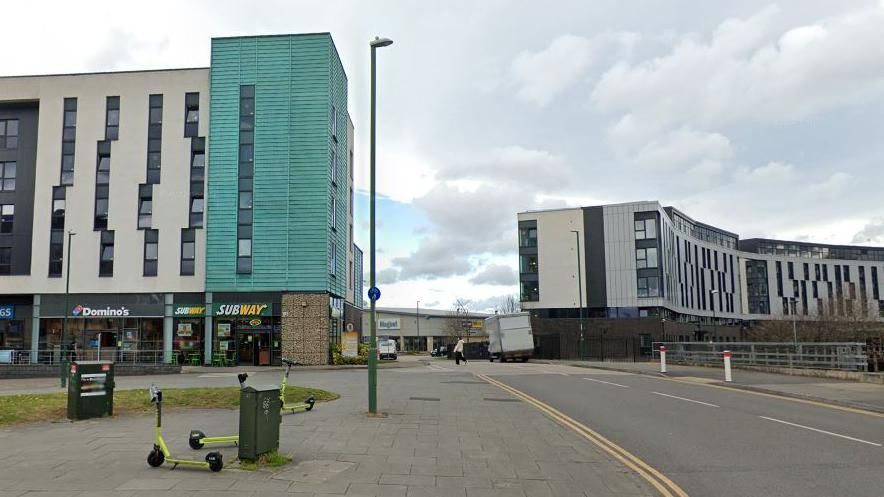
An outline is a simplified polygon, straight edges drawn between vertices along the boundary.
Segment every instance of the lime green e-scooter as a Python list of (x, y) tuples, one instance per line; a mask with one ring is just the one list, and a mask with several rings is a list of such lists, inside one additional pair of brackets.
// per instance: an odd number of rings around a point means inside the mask
[(284, 375), (280, 387), (280, 394), (281, 408), (282, 412), (289, 411), (292, 413), (299, 410), (310, 411), (314, 406), (315, 402), (315, 398), (312, 394), (303, 402), (298, 403), (286, 404), (285, 397), (285, 391), (290, 370), (292, 366), (300, 364), (296, 361), (294, 361), (283, 358), (282, 361), (286, 366)]
[(148, 455), (147, 460), (148, 464), (152, 467), (159, 467), (165, 462), (173, 464), (172, 470), (179, 465), (193, 466), (207, 468), (214, 472), (222, 471), (223, 466), (222, 455), (218, 452), (211, 452), (206, 455), (205, 461), (172, 458), (162, 436), (162, 391), (153, 384), (149, 389), (151, 401), (156, 404), (156, 420), (155, 437), (153, 449)]
[[(207, 437), (205, 433), (199, 430), (191, 430), (189, 437), (189, 444), (192, 449), (196, 450), (201, 449), (204, 445), (224, 443), (231, 443), (238, 444), (239, 439), (239, 435)], [(245, 381), (248, 377), (248, 373), (241, 373), (237, 375), (241, 390), (244, 386)]]

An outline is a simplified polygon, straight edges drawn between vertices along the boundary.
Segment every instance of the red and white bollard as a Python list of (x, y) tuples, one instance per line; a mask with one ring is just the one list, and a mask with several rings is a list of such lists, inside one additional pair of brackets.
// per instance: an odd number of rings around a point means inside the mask
[(725, 350), (723, 354), (724, 356), (725, 382), (732, 382), (731, 355), (732, 357), (731, 351)]
[(666, 347), (661, 345), (659, 348), (660, 358), (660, 371), (661, 373), (665, 373), (667, 372), (666, 361)]

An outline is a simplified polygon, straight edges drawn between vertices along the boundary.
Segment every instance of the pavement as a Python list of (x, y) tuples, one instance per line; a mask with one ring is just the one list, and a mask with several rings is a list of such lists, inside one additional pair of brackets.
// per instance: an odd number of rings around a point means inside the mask
[[(379, 371), (379, 403), (385, 417), (366, 416), (366, 371), (294, 371), (290, 382), (336, 391), (343, 396), (335, 402), (317, 404), (312, 412), (283, 416), (280, 451), (294, 456), (292, 464), (276, 470), (244, 471), (235, 467), (236, 447), (221, 448), (226, 468), (219, 473), (187, 468), (149, 468), (145, 460), (152, 445), (154, 417), (123, 415), (108, 419), (22, 425), (0, 430), (0, 497), (38, 496), (272, 496), (311, 497), (330, 496), (473, 497), (594, 496), (641, 497), (658, 495), (647, 482), (595, 445), (548, 418), (538, 410), (472, 375), (473, 362), (459, 369), (448, 363)], [(202, 458), (207, 450), (191, 451), (186, 442), (188, 432), (196, 427), (211, 435), (232, 433), (239, 417), (235, 410), (177, 410), (169, 404), (164, 411), (164, 435), (174, 456)], [(153, 377), (118, 377), (120, 387), (142, 388), (154, 382), (163, 387), (195, 385), (235, 385), (235, 371)], [(525, 373), (549, 375), (585, 374), (579, 367), (541, 366)], [(255, 382), (279, 381), (279, 371), (257, 371), (253, 377)], [(8, 386), (3, 380), (4, 391), (22, 390), (26, 385)], [(517, 371), (497, 363), (501, 373)]]
[(769, 373), (733, 368), (733, 381), (725, 384), (723, 368), (719, 368), (668, 364), (665, 376), (659, 372), (659, 362), (645, 362), (547, 361), (552, 364), (575, 365), (582, 367), (673, 378), (704, 383), (710, 382), (760, 392), (780, 395), (884, 413), (884, 385), (843, 380)]

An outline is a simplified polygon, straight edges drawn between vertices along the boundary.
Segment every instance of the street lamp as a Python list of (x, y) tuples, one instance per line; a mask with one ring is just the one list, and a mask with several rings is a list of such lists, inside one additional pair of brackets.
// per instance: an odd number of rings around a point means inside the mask
[(713, 327), (714, 335), (717, 339), (718, 335), (717, 330), (716, 314), (714, 302), (714, 298), (720, 291), (714, 288), (711, 292), (711, 296), (710, 301), (713, 317)]
[(797, 327), (796, 323), (797, 305), (797, 297), (790, 297), (789, 302), (791, 305), (791, 309), (793, 329), (793, 346), (797, 352), (797, 346), (798, 342), (797, 337)]
[[(376, 128), (376, 49), (388, 46), (393, 43), (391, 39), (375, 37), (370, 43), (371, 60), (370, 77), (370, 288), (375, 289), (376, 278), (375, 209), (376, 190), (375, 186)], [(368, 403), (369, 413), (377, 414), (377, 338), (376, 298), (370, 298), (370, 312), (371, 316), (369, 349), (368, 354)]]
[(416, 328), (418, 340), (418, 344), (420, 344), (420, 325), (419, 327), (420, 321), (419, 306), (420, 302), (418, 299), (416, 302)]
[(67, 249), (66, 262), (67, 266), (66, 273), (66, 279), (63, 315), (63, 325), (59, 348), (60, 354), (60, 368), (59, 372), (61, 389), (66, 386), (67, 363), (65, 355), (64, 346), (67, 329), (68, 314), (70, 313), (69, 302), (70, 269), (71, 265), (71, 244), (72, 238), (76, 233), (68, 229), (67, 236)]
[(577, 272), (579, 307), (579, 320), (580, 342), (580, 358), (585, 359), (585, 347), (584, 324), (583, 302), (582, 291), (582, 280), (580, 254), (580, 239), (578, 230), (569, 230), (575, 234), (576, 246)]

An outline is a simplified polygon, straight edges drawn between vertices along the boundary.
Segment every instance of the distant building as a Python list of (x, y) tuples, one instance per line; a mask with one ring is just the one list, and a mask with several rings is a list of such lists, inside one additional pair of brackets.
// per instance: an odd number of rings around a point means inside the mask
[[(407, 352), (429, 351), (439, 346), (453, 344), (460, 335), (467, 341), (478, 342), (488, 340), (484, 328), (484, 320), (490, 314), (471, 312), (458, 314), (450, 310), (416, 308), (377, 308), (377, 336), (381, 337), (385, 336), (397, 340), (399, 350)], [(363, 313), (362, 334), (364, 342), (369, 335), (371, 315), (366, 308)]]
[(630, 325), (649, 337), (673, 333), (699, 340), (735, 340), (748, 322), (775, 319), (795, 313), (801, 317), (850, 315), (876, 321), (884, 317), (884, 298), (879, 290), (884, 281), (884, 248), (758, 239), (740, 240), (737, 234), (696, 221), (673, 207), (665, 207), (657, 202), (638, 202), (588, 207), (518, 213), (521, 305), (539, 319), (577, 319), (579, 311), (576, 244), (579, 237), (579, 255), (585, 317), (593, 319), (657, 318), (642, 328)]

